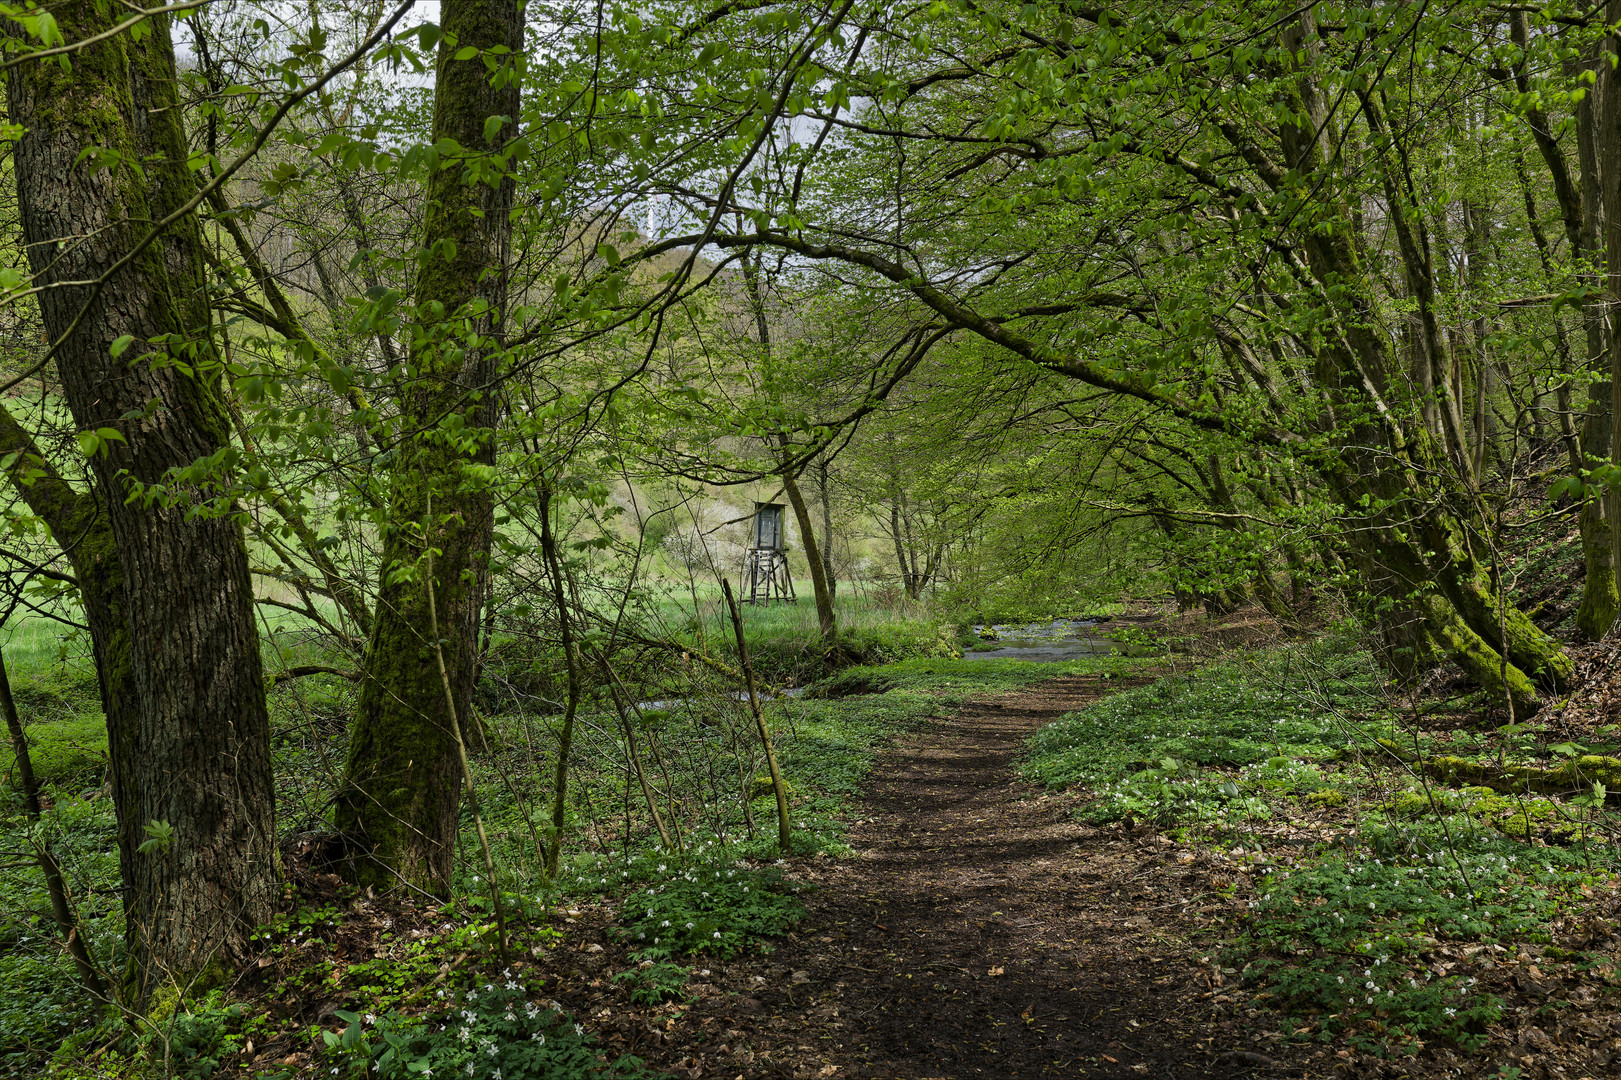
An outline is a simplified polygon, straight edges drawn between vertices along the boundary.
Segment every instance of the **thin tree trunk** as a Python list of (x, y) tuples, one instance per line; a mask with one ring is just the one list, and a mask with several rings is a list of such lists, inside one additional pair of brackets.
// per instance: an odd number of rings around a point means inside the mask
[[(1600, 98), (1594, 143), (1599, 175), (1605, 306), (1604, 334), (1608, 347), (1609, 401), (1608, 457), (1612, 465), (1621, 464), (1621, 351), (1615, 348), (1617, 328), (1613, 307), (1621, 296), (1621, 128), (1621, 75), (1611, 66), (1621, 55), (1621, 39), (1614, 33), (1606, 35), (1599, 65)], [(1609, 584), (1614, 588), (1616, 570), (1621, 564), (1621, 492), (1612, 490), (1605, 495), (1605, 529), (1594, 529), (1594, 534), (1606, 533), (1610, 542), (1609, 563)], [(1589, 616), (1583, 628), (1591, 637), (1606, 613), (1611, 624), (1617, 614), (1612, 604), (1607, 612), (1602, 599), (1590, 608), (1584, 595), (1583, 613)], [(1607, 0), (1605, 20), (1611, 26), (1621, 17), (1621, 0)]]
[[(1484, 476), (1488, 457), (1488, 443), (1492, 441), (1495, 424), (1490, 402), (1494, 389), (1494, 372), (1488, 356), (1485, 339), (1488, 329), (1487, 319), (1478, 314), (1471, 322), (1468, 333), (1471, 358), (1475, 371), (1474, 396), (1470, 450), (1473, 474), (1477, 478)], [(1487, 262), (1490, 243), (1490, 226), (1485, 208), (1474, 202), (1465, 202), (1465, 250), (1468, 262), (1466, 280), (1471, 301), (1478, 306), (1486, 281)]]
[(900, 576), (905, 594), (910, 598), (912, 574), (908, 561), (901, 521), (901, 513), (898, 495), (890, 501), (890, 530), (895, 549)]
[[(1598, 134), (1600, 111), (1606, 110), (1617, 89), (1609, 73), (1608, 52), (1601, 47), (1585, 61), (1598, 74), (1594, 85), (1576, 106), (1576, 141), (1581, 179), (1578, 242), (1571, 245), (1578, 254), (1582, 280), (1591, 282), (1602, 272), (1606, 213)], [(1600, 640), (1609, 630), (1621, 609), (1621, 593), (1618, 589), (1613, 535), (1617, 502), (1613, 495), (1586, 499), (1580, 512), (1579, 522), (1586, 573), (1577, 621), (1578, 630), (1591, 640)], [(1610, 459), (1612, 416), (1610, 407), (1613, 383), (1610, 374), (1612, 332), (1603, 296), (1595, 292), (1583, 301), (1582, 310), (1589, 368), (1604, 377), (1590, 384), (1581, 431), (1582, 468), (1592, 468)]]
[(567, 771), (572, 750), (576, 717), (582, 693), (582, 683), (577, 646), (573, 635), (572, 618), (568, 609), (568, 591), (552, 523), (553, 499), (550, 487), (543, 487), (541, 503), (542, 551), (552, 586), (567, 677), (565, 710), (560, 729), (556, 764), (554, 770), (550, 841), (545, 868), (548, 876), (555, 876), (559, 867), (564, 828), (566, 823)]
[[(84, 986), (97, 1001), (111, 1001), (107, 987), (86, 945), (82, 927), (73, 913), (61, 867), (43, 840), (33, 839), (32, 846), (46, 884), (54, 921)], [(33, 770), (30, 751), (21, 719), (16, 708), (3, 655), (0, 653), (0, 709), (4, 714), (24, 795), (24, 809), (31, 822), (37, 822), (43, 812), (38, 782)]]
[[(1566, 71), (1573, 81), (1592, 70), (1596, 79), (1574, 106), (1578, 185), (1551, 123), (1538, 109), (1530, 109), (1525, 116), (1548, 170), (1579, 281), (1593, 284), (1603, 271), (1606, 211), (1598, 132), (1601, 115), (1611, 117), (1600, 105), (1615, 92), (1603, 39), (1590, 44), (1585, 53), (1566, 62)], [(1586, 348), (1585, 366), (1603, 377), (1591, 384), (1578, 439), (1575, 429), (1569, 383), (1564, 381), (1556, 389), (1561, 432), (1570, 450), (1573, 474), (1579, 476), (1610, 458), (1612, 384), (1609, 375), (1609, 321), (1603, 296), (1595, 292), (1582, 300), (1581, 310)], [(1583, 499), (1578, 515), (1585, 570), (1582, 601), (1576, 617), (1577, 628), (1587, 639), (1598, 640), (1609, 630), (1621, 605), (1617, 590), (1613, 541), (1614, 498), (1601, 495)], [(1518, 171), (1527, 207), (1527, 214), (1545, 271), (1551, 275), (1554, 268), (1549, 246), (1537, 225), (1532, 187), (1522, 164)], [(1510, 14), (1511, 38), (1524, 50), (1529, 44), (1528, 18), (1522, 10)], [(1532, 89), (1523, 60), (1515, 68), (1516, 91), (1528, 95)], [(1563, 326), (1557, 332), (1563, 346)]]
[(829, 469), (827, 461), (824, 459), (817, 462), (816, 471), (822, 519), (822, 536), (820, 542), (820, 550), (829, 596), (836, 598), (837, 586), (833, 555), (834, 538), (829, 485)]
[[(795, 477), (786, 470), (779, 474), (785, 493), (794, 512), (812, 581), (821, 639), (824, 650), (836, 650), (838, 641), (836, 615), (830, 581), (817, 545), (813, 523), (808, 506)], [(786, 438), (782, 436), (782, 444), (786, 444)]]
[[(821, 639), (824, 650), (830, 652), (837, 648), (837, 623), (830, 577), (817, 545), (813, 523), (808, 506), (798, 485), (798, 473), (789, 466), (790, 444), (786, 434), (779, 433), (767, 441), (784, 459), (778, 473), (798, 525), (812, 583)], [(769, 357), (772, 346), (769, 323), (766, 316), (764, 295), (759, 281), (757, 263), (747, 257), (743, 263), (743, 276), (755, 317), (757, 335), (762, 351)]]
[(662, 842), (667, 847), (674, 849), (674, 841), (659, 809), (654, 791), (646, 775), (635, 741), (635, 733), (631, 721), (632, 709), (621, 692), (617, 677), (604, 657), (601, 662), (608, 677), (610, 698), (620, 719), (624, 736), (628, 764), (638, 783), (650, 815)]

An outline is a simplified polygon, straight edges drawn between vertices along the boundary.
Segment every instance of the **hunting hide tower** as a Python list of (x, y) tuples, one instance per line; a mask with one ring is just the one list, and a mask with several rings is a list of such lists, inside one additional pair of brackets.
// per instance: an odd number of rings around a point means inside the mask
[(786, 551), (783, 506), (775, 503), (756, 503), (749, 546), (745, 555), (744, 573), (746, 588), (746, 603), (768, 603), (775, 600), (792, 602), (796, 600), (788, 567)]

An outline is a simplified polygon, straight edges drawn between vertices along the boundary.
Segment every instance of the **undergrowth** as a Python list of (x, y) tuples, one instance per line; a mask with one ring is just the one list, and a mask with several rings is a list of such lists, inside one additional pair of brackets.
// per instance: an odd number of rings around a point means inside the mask
[[(322, 1075), (470, 1075), (489, 1077), (639, 1075), (635, 1061), (609, 1059), (554, 1008), (527, 995), (538, 1014), (505, 1009), (503, 982), (455, 1000), (454, 1014), (425, 988), (444, 987), (443, 966), (464, 956), (487, 968), (495, 951), (494, 917), (480, 860), (463, 858), (451, 898), (418, 937), (388, 930), (375, 934), (376, 955), (353, 953), (357, 895), (291, 906), (258, 933), (264, 1000), (211, 994), (183, 1003), (160, 1027), (133, 1037), (87, 1003), (51, 926), (37, 869), (20, 862), (0, 872), (0, 1073), (37, 1076), (53, 1058), (66, 1067), (92, 1053), (110, 1073), (158, 1072), (198, 1080), (238, 1064), (268, 1042), (323, 1057)], [(695, 672), (679, 700), (639, 706), (631, 720), (654, 784), (671, 794), (663, 806), (674, 844), (661, 843), (624, 760), (620, 721), (599, 695), (582, 706), (565, 815), (568, 845), (560, 874), (538, 874), (537, 845), (550, 827), (546, 783), (555, 761), (556, 718), (522, 710), (480, 715), (483, 736), (471, 759), (507, 916), (524, 948), (550, 948), (562, 932), (558, 909), (585, 899), (614, 905), (633, 967), (604, 974), (639, 1004), (678, 1000), (702, 959), (767, 948), (804, 910), (795, 884), (779, 865), (775, 813), (751, 713), (722, 680), (701, 680)], [(764, 703), (792, 804), (792, 856), (845, 855), (844, 820), (866, 779), (878, 749), (897, 734), (946, 715), (959, 703), (1063, 674), (1124, 675), (1138, 662), (1104, 657), (1047, 665), (953, 658), (937, 623), (894, 630), (896, 641), (926, 642), (897, 664), (845, 669), (801, 699), (775, 698)], [(91, 944), (106, 970), (120, 970), (117, 862), (111, 801), (98, 793), (104, 735), (77, 680), (62, 695), (44, 667), (16, 681), (30, 702), (35, 757), (46, 765), (50, 807), (35, 831), (60, 857)], [(283, 830), (318, 832), (342, 767), (354, 686), (332, 675), (286, 682), (271, 694), (273, 754)], [(344, 1010), (320, 1031), (298, 1028), (273, 1002), (325, 998)], [(462, 1043), (521, 1034), (533, 1044), (522, 1056), (463, 1055)], [(9, 847), (27, 847), (20, 818), (13, 806), (3, 824)], [(887, 656), (883, 629), (871, 627), (867, 655)], [(464, 818), (463, 848), (476, 850), (471, 816)], [(492, 1016), (477, 1002), (503, 1004)]]
[(804, 907), (797, 897), (795, 886), (778, 869), (730, 865), (715, 860), (688, 865), (683, 872), (656, 886), (641, 889), (626, 896), (622, 908), (623, 935), (637, 959), (659, 961), (703, 952), (727, 959), (785, 932), (803, 915)]
[(1132, 816), (1168, 826), (1180, 821), (1269, 816), (1268, 792), (1308, 794), (1331, 783), (1320, 772), (1301, 763), (1399, 734), (1390, 715), (1362, 715), (1375, 699), (1379, 680), (1359, 658), (1327, 643), (1303, 656), (1289, 650), (1263, 654), (1246, 663), (1218, 665), (1115, 694), (1084, 712), (1070, 714), (1041, 729), (1031, 741), (1023, 766), (1025, 774), (1053, 789), (1085, 784), (1098, 797), (1082, 811), (1085, 819), (1099, 824)]
[(494, 981), (460, 990), (440, 990), (433, 1006), (419, 1015), (409, 1016), (393, 1011), (380, 1014), (339, 1010), (342, 1030), (313, 1029), (334, 1076), (352, 1080), (398, 1080), (402, 1078), (465, 1077), (475, 1080), (585, 1080), (589, 1078), (651, 1078), (642, 1060), (631, 1055), (612, 1057), (595, 1043), (583, 1025), (576, 1022), (551, 1001), (542, 1001), (526, 987), (524, 977), (508, 972)]
[[(1270, 864), (1245, 905), (1236, 935), (1218, 945), (1223, 963), (1236, 964), (1253, 999), (1284, 1009), (1296, 1038), (1340, 1039), (1386, 1055), (1436, 1038), (1474, 1052), (1503, 1013), (1502, 999), (1456, 969), (1457, 950), (1548, 943), (1551, 926), (1599, 890), (1616, 888), (1617, 851), (1592, 839), (1604, 835), (1608, 816), (1602, 790), (1538, 796), (1447, 785), (1426, 774), (1425, 761), (1443, 752), (1487, 768), (1570, 758), (1594, 747), (1546, 742), (1546, 730), (1525, 724), (1489, 733), (1458, 727), (1459, 702), (1398, 703), (1386, 694), (1369, 658), (1346, 639), (1333, 636), (1310, 645), (1271, 650), (1123, 692), (1045, 727), (1031, 739), (1023, 770), (1051, 788), (1085, 788), (1076, 816), (1093, 824), (1149, 822), (1199, 844), (1232, 850), (1239, 863)], [(1298, 855), (1257, 856), (1262, 834), (1301, 846)]]

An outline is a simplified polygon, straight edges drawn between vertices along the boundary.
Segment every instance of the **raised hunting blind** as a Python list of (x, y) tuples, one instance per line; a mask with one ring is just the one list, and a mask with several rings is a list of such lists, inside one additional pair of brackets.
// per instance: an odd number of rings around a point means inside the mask
[(775, 503), (756, 503), (750, 543), (745, 555), (744, 575), (746, 588), (746, 603), (767, 603), (777, 600), (789, 602), (796, 601), (787, 561), (783, 506)]

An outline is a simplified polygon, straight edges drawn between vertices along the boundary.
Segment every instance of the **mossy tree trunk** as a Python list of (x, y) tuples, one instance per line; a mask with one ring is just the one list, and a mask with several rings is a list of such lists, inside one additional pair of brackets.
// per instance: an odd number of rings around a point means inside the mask
[[(460, 153), (446, 153), (428, 182), (422, 253), (415, 294), (418, 326), (399, 387), (401, 442), (396, 452), (378, 593), (337, 817), (338, 826), (356, 841), (355, 879), (388, 886), (401, 880), (439, 896), (449, 892), (462, 781), (449, 710), (469, 717), (478, 659), (478, 632), (493, 526), (489, 480), (494, 461), (494, 407), (515, 185), (506, 153), (516, 132), (524, 26), (523, 6), (513, 0), (446, 0), (437, 61), (432, 136), (436, 145), (460, 147)], [(451, 694), (447, 697), (429, 634), (429, 584), (424, 554), (432, 547), (432, 584)], [(480, 49), (479, 55), (457, 61), (459, 49)]]
[[(1351, 517), (1349, 530), (1382, 577), (1380, 601), (1423, 616), (1427, 634), (1485, 688), (1502, 694), (1520, 717), (1536, 710), (1540, 688), (1562, 690), (1573, 667), (1563, 648), (1504, 598), (1482, 552), (1486, 521), (1461, 432), (1443, 422), (1444, 444), (1422, 423), (1406, 422), (1420, 410), (1406, 395), (1404, 367), (1376, 328), (1374, 289), (1361, 254), (1363, 243), (1358, 225), (1342, 206), (1328, 212), (1330, 220), (1298, 234), (1303, 260), (1290, 264), (1299, 285), (1330, 301), (1338, 316), (1316, 355), (1316, 375), (1340, 420), (1334, 436), (1337, 458), (1318, 467)], [(1327, 98), (1312, 71), (1318, 55), (1313, 11), (1302, 8), (1282, 30), (1282, 42), (1297, 65), (1282, 94), (1296, 121), (1280, 128), (1286, 172), (1262, 173), (1275, 188), (1338, 183), (1336, 158), (1324, 150), (1332, 135)], [(1442, 355), (1434, 308), (1433, 253), (1409, 178), (1386, 151), (1372, 159), (1386, 194), (1390, 223), (1424, 328), (1424, 346), (1433, 361)], [(1379, 100), (1361, 93), (1364, 115), (1375, 132), (1387, 128)], [(1457, 404), (1443, 400), (1444, 419)]]
[[(1593, 256), (1603, 258), (1605, 319), (1599, 332), (1604, 334), (1608, 348), (1608, 402), (1599, 399), (1599, 385), (1594, 386), (1588, 418), (1597, 424), (1608, 418), (1610, 429), (1607, 440), (1595, 431), (1589, 431), (1594, 451), (1603, 445), (1612, 466), (1621, 466), (1621, 353), (1617, 349), (1616, 303), (1621, 300), (1621, 73), (1612, 65), (1621, 59), (1621, 37), (1613, 31), (1604, 36), (1597, 66), (1599, 97), (1594, 142), (1599, 195), (1597, 230), (1602, 239)], [(1583, 516), (1584, 550), (1608, 540), (1611, 545), (1608, 560), (1586, 552), (1589, 580), (1578, 615), (1580, 627), (1588, 637), (1599, 638), (1613, 625), (1618, 606), (1614, 591), (1621, 564), (1621, 491), (1610, 489), (1605, 496), (1601, 522), (1596, 514)], [(1621, 0), (1607, 0), (1604, 17), (1610, 26), (1621, 17)]]
[[(62, 344), (55, 358), (65, 399), (80, 432), (117, 431), (90, 461), (97, 493), (95, 507), (48, 484), (63, 505), (52, 527), (85, 576), (81, 582), (106, 700), (131, 962), (126, 993), (139, 1002), (164, 983), (204, 981), (246, 955), (252, 930), (271, 916), (280, 889), (267, 716), (249, 569), (242, 532), (228, 506), (208, 505), (214, 496), (208, 476), (171, 476), (229, 448), (229, 428), (212, 341), (200, 236), (195, 216), (186, 215), (94, 293), (86, 286), (139, 246), (151, 224), (181, 208), (197, 187), (189, 171), (168, 19), (155, 15), (145, 36), (115, 35), (75, 53), (70, 63), (24, 63), (7, 74), (9, 119), (27, 129), (13, 150), (20, 214), (46, 331)], [(53, 9), (69, 42), (105, 32), (127, 13), (113, 5), (80, 0)], [(166, 824), (168, 838), (142, 854), (145, 827), (153, 821)], [(86, 148), (99, 148), (105, 159), (80, 158)]]

